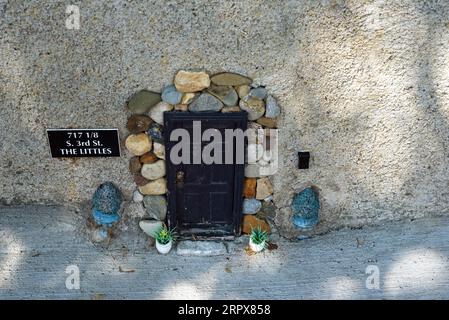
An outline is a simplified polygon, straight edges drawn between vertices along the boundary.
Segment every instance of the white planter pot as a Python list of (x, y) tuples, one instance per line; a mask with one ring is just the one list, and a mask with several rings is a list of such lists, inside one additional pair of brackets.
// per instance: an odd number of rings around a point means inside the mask
[(158, 252), (162, 254), (166, 254), (169, 253), (172, 247), (173, 241), (168, 242), (170, 243), (164, 244), (160, 244), (157, 240), (155, 245)]
[(265, 248), (265, 243), (267, 242), (260, 243), (262, 244), (257, 244), (253, 243), (252, 239), (250, 237), (249, 245), (252, 251), (256, 252), (260, 252), (261, 251)]

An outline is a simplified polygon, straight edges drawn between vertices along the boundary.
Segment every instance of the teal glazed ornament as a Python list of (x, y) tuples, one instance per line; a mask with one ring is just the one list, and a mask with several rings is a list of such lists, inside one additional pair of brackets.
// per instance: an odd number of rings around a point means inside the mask
[(111, 227), (113, 223), (117, 222), (120, 218), (118, 214), (123, 198), (122, 194), (118, 188), (111, 182), (105, 182), (98, 187), (93, 196), (92, 201), (92, 214), (96, 224), (108, 227)]
[(316, 226), (318, 222), (319, 216), (319, 210), (320, 206), (318, 196), (316, 192), (310, 187), (309, 187), (294, 196), (291, 206), (292, 212), (293, 213), (292, 220), (293, 224), (299, 229), (310, 229)]

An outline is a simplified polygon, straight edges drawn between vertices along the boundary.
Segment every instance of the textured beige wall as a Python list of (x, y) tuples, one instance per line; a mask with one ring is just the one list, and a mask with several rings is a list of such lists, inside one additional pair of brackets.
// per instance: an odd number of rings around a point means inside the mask
[[(122, 159), (58, 160), (49, 158), (45, 129), (57, 127), (119, 127), (124, 138), (126, 117), (125, 102), (132, 93), (141, 88), (157, 90), (169, 83), (177, 69), (204, 68), (210, 72), (233, 71), (251, 76), (277, 96), (283, 109), (280, 138), (282, 166), (275, 179), (276, 201), (281, 208), (278, 221), (289, 234), (289, 203), (293, 194), (307, 185), (314, 185), (320, 190), (322, 223), (320, 229), (377, 222), (381, 219), (395, 219), (448, 213), (449, 61), (449, 2), (445, 1), (212, 1), (154, 1), (150, 3), (119, 0), (112, 2), (81, 1), (81, 30), (66, 30), (65, 25), (65, 2), (41, 1), (0, 1), (0, 200), (5, 204), (39, 202), (79, 202), (89, 199), (96, 186), (105, 179), (117, 182), (129, 197), (133, 183), (127, 171), (128, 154), (124, 153)], [(295, 170), (298, 150), (312, 151), (313, 159), (309, 170)]]

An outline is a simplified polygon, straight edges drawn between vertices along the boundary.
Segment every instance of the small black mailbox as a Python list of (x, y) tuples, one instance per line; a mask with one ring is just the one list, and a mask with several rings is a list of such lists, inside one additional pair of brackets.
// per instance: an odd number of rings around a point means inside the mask
[(298, 168), (301, 169), (308, 169), (309, 167), (310, 156), (310, 152), (298, 152)]

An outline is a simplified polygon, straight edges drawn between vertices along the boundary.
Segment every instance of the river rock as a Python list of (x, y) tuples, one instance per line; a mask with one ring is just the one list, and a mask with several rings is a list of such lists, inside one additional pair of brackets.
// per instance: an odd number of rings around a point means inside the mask
[(249, 85), (253, 81), (249, 78), (239, 74), (228, 72), (224, 72), (212, 76), (210, 81), (216, 85), (233, 86)]
[(257, 163), (253, 164), (249, 164), (245, 165), (245, 169), (244, 171), (245, 177), (252, 177), (257, 178), (263, 176), (267, 174), (262, 174), (267, 171), (265, 170), (264, 170), (263, 166), (262, 166)]
[(149, 163), (143, 164), (141, 171), (141, 175), (145, 178), (151, 180), (156, 180), (164, 176), (166, 172), (165, 167), (165, 161), (163, 160), (159, 160), (153, 163)]
[(261, 118), (257, 119), (257, 123), (258, 123), (265, 127), (270, 128), (276, 128), (277, 126), (277, 122), (274, 118), (260, 117)]
[(163, 101), (167, 103), (172, 105), (179, 104), (181, 101), (183, 94), (183, 93), (178, 91), (174, 85), (170, 85), (163, 88), (161, 96)]
[(255, 163), (262, 158), (264, 152), (263, 145), (261, 144), (248, 144), (247, 149), (247, 155), (246, 160), (248, 164)]
[(130, 158), (129, 165), (129, 169), (132, 174), (140, 173), (140, 172), (142, 165), (138, 156), (133, 156), (135, 157)]
[(208, 93), (203, 93), (189, 105), (189, 110), (192, 112), (215, 112), (220, 111), (220, 110), (223, 106), (222, 102), (218, 99), (212, 95)]
[(262, 125), (261, 125), (256, 122), (250, 121), (247, 123), (247, 127), (251, 129), (256, 130), (263, 129)]
[(184, 112), (188, 111), (188, 104), (178, 104), (174, 106), (174, 110), (176, 111), (180, 111)]
[(128, 150), (133, 154), (137, 156), (143, 155), (145, 153), (150, 151), (151, 149), (151, 139), (144, 133), (141, 133), (137, 134), (133, 134), (129, 135), (125, 141), (125, 145)]
[(268, 219), (274, 219), (276, 215), (276, 208), (272, 201), (263, 201), (261, 210), (255, 215), (259, 218), (264, 219), (270, 218)]
[[(263, 131), (263, 129), (255, 129), (251, 128), (248, 124), (248, 127), (246, 131), (245, 132), (248, 142), (248, 144), (260, 144), (260, 142), (258, 142), (258, 137), (263, 135), (259, 132), (259, 130)], [(250, 123), (252, 123), (251, 121)]]
[(255, 214), (260, 210), (262, 205), (261, 201), (260, 201), (256, 199), (244, 199), (243, 204), (243, 214)]
[(133, 175), (133, 180), (137, 186), (143, 186), (149, 183), (150, 181), (142, 176), (140, 173), (137, 173)]
[(270, 196), (273, 192), (273, 187), (269, 179), (265, 177), (257, 180), (256, 195), (256, 199), (261, 200), (262, 200)]
[[(164, 112), (173, 110), (173, 105), (166, 103), (168, 102), (163, 101), (161, 102), (160, 102), (151, 109), (149, 115), (151, 119), (158, 123), (158, 124), (163, 125), (164, 116)], [(147, 129), (148, 130), (150, 126), (150, 124)]]
[(139, 190), (142, 194), (147, 195), (161, 195), (165, 194), (167, 190), (166, 181), (163, 177), (153, 181), (151, 181), (145, 185), (141, 186), (139, 186)]
[(242, 111), (239, 106), (226, 106), (222, 108), (221, 111), (223, 113), (237, 112), (241, 112)]
[(105, 182), (100, 185), (96, 190), (92, 198), (92, 209), (100, 211), (106, 214), (114, 214), (118, 212), (120, 208), (123, 198), (121, 191), (111, 182)]
[(155, 162), (159, 159), (158, 158), (154, 153), (150, 151), (141, 156), (140, 157), (139, 159), (141, 164), (150, 164)]
[(245, 234), (251, 234), (252, 229), (256, 229), (259, 228), (264, 231), (268, 233), (271, 231), (270, 227), (268, 223), (261, 219), (257, 218), (257, 216), (251, 215), (244, 215), (242, 225), (242, 232)]
[(256, 120), (262, 116), (265, 112), (265, 105), (263, 101), (249, 96), (247, 96), (240, 100), (240, 101), (239, 105), (241, 109), (248, 112), (248, 120), (252, 121)]
[(232, 106), (236, 105), (238, 101), (238, 97), (237, 93), (233, 87), (231, 86), (223, 86), (211, 85), (208, 89), (207, 91), (214, 96), (224, 103), (225, 106)]
[(142, 202), (137, 202), (129, 201), (124, 204), (123, 209), (123, 214), (125, 217), (136, 218), (141, 218), (145, 217), (146, 213), (145, 209)]
[(130, 133), (135, 134), (136, 134), (147, 131), (152, 121), (151, 118), (145, 115), (141, 115), (135, 114), (130, 117), (127, 122), (127, 128)]
[(143, 232), (149, 236), (154, 238), (156, 233), (163, 227), (163, 223), (162, 221), (152, 220), (141, 220), (139, 223), (139, 227), (141, 228)]
[(161, 159), (164, 159), (165, 161), (165, 146), (163, 144), (156, 142), (154, 142), (153, 147), (153, 151), (156, 156)]
[(146, 210), (150, 217), (151, 218), (158, 220), (164, 221), (166, 217), (167, 209), (167, 202), (165, 197), (157, 195), (155, 196), (148, 195), (144, 197), (143, 203)]
[(236, 86), (236, 90), (238, 94), (239, 98), (243, 98), (248, 95), (251, 89), (249, 85), (242, 85), (237, 87)]
[(200, 91), (204, 89), (209, 87), (210, 83), (210, 79), (208, 74), (204, 72), (197, 72), (181, 70), (175, 75), (174, 83), (178, 91), (188, 93)]
[(309, 187), (296, 194), (293, 198), (291, 206), (292, 212), (292, 221), (295, 226), (300, 229), (309, 229), (314, 227), (318, 222), (320, 205), (317, 193), (310, 187)]
[(130, 99), (128, 103), (128, 109), (133, 113), (138, 114), (142, 114), (147, 112), (156, 104), (161, 101), (161, 97), (159, 93), (152, 92), (147, 90), (141, 90), (133, 95)]
[(256, 194), (256, 186), (257, 182), (256, 178), (245, 178), (244, 183), (243, 192), (243, 196), (246, 198), (255, 198)]
[(258, 87), (250, 90), (249, 95), (254, 98), (261, 100), (264, 100), (267, 96), (267, 90), (263, 87)]
[(163, 143), (164, 139), (163, 138), (163, 126), (155, 122), (153, 122), (150, 126), (147, 133), (151, 140), (159, 143)]
[(276, 100), (273, 96), (269, 95), (266, 99), (266, 110), (265, 117), (268, 118), (276, 118), (280, 113), (280, 108)]
[(144, 196), (137, 190), (136, 189), (133, 193), (133, 201), (136, 202), (142, 202), (144, 198)]
[(186, 92), (188, 93), (184, 93), (182, 98), (181, 100), (181, 104), (187, 104), (187, 105), (191, 103), (199, 94), (191, 92)]

